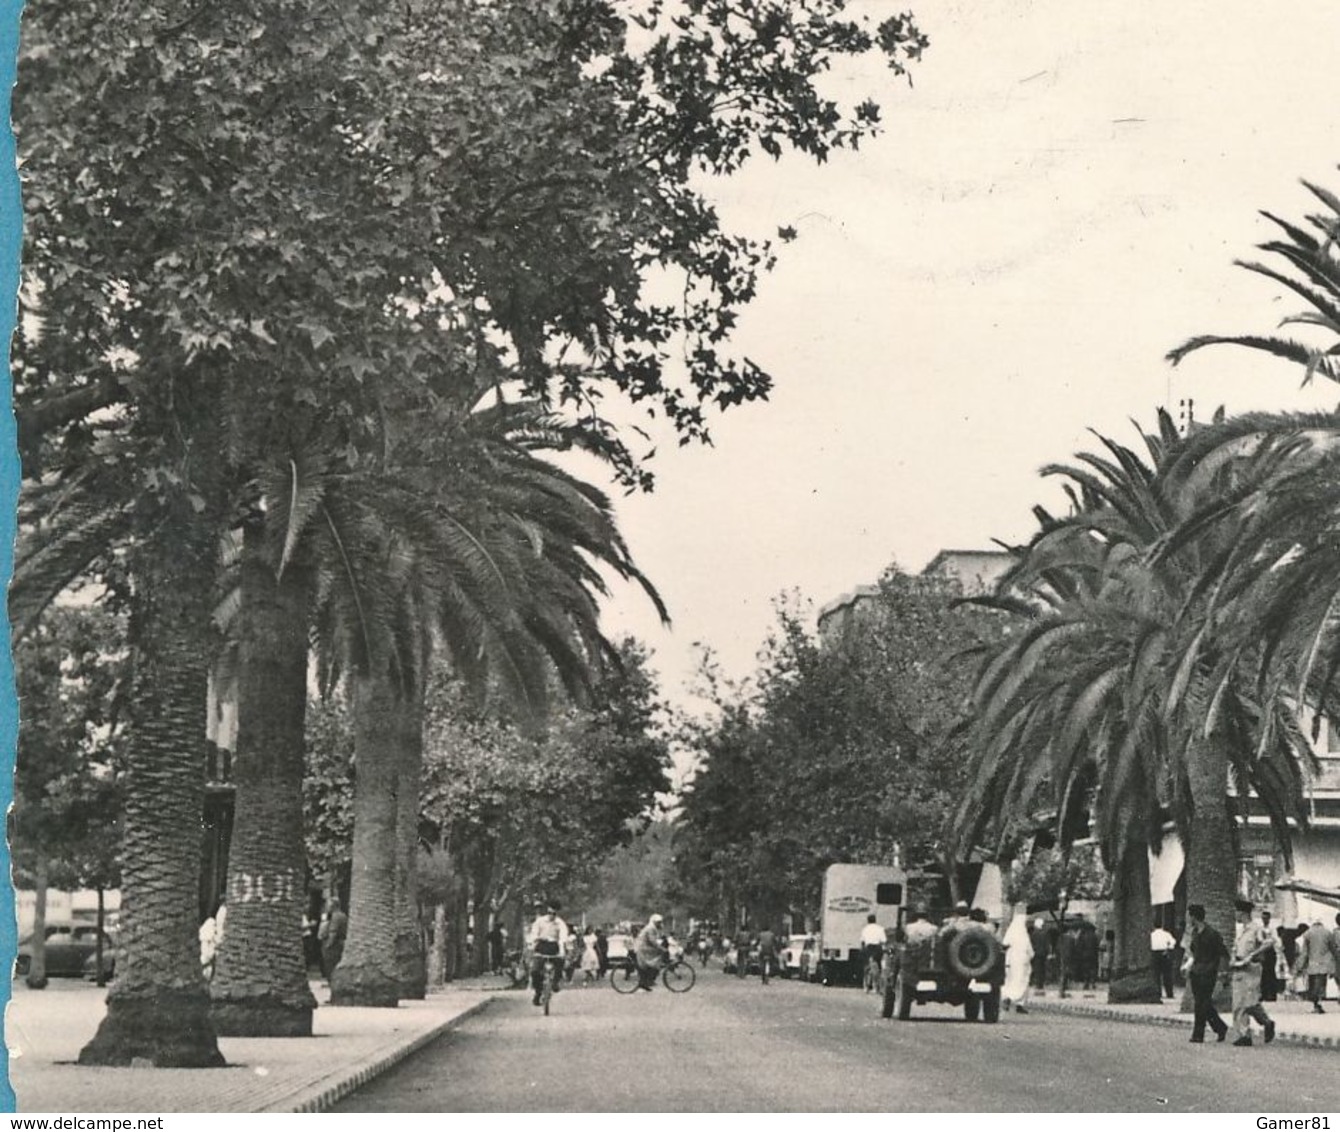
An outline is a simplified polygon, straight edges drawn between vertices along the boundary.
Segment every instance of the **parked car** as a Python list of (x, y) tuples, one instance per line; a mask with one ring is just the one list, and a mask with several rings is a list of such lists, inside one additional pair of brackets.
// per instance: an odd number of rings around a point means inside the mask
[[(115, 977), (116, 964), (114, 948), (104, 945), (102, 961), (102, 969), (105, 977), (103, 981), (109, 981)], [(89, 954), (84, 963), (83, 970), (83, 976), (86, 980), (98, 982), (98, 958), (96, 952)]]
[(785, 978), (802, 978), (801, 959), (806, 942), (812, 937), (805, 934), (791, 934), (788, 939), (780, 954), (780, 974)]
[[(98, 929), (95, 924), (66, 921), (47, 921), (45, 928), (45, 960), (46, 972), (49, 977), (65, 976), (80, 977), (85, 976), (87, 963), (95, 961)], [(14, 972), (16, 977), (26, 977), (31, 969), (33, 936), (31, 932), (19, 942)], [(114, 941), (104, 930), (103, 937), (104, 965), (114, 964)]]

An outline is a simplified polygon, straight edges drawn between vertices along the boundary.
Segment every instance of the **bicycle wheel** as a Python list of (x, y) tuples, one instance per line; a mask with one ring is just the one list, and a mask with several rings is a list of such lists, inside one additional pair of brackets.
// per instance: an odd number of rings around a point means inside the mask
[(639, 976), (636, 968), (631, 962), (618, 967), (610, 968), (610, 982), (616, 992), (622, 994), (630, 994), (636, 991), (639, 985)]
[(691, 964), (681, 959), (667, 966), (662, 973), (662, 981), (665, 988), (673, 993), (685, 993), (694, 986), (696, 979), (696, 974)]
[(544, 1016), (549, 1016), (554, 988), (554, 971), (552, 965), (547, 965), (542, 987), (542, 1004)]

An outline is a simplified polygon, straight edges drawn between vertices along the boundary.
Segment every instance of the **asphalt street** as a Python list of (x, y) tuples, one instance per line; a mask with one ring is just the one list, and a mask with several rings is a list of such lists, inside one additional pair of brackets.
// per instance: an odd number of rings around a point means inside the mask
[(1038, 1014), (1003, 1016), (1000, 1024), (968, 1023), (947, 1005), (917, 1008), (910, 1022), (880, 1019), (876, 997), (854, 989), (731, 977), (709, 969), (689, 993), (617, 995), (605, 984), (559, 993), (547, 1019), (522, 992), (500, 995), (484, 1012), (342, 1102), (335, 1111), (549, 1111), (604, 1112), (740, 1111), (1106, 1111), (1306, 1113), (1340, 1111), (1340, 1082), (1334, 1050), (1258, 1045), (1248, 1050), (1221, 1044), (1190, 1045), (1184, 1029)]

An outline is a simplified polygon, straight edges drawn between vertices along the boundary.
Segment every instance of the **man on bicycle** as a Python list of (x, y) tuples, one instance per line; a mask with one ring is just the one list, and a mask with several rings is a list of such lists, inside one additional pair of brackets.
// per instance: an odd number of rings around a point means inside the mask
[(557, 914), (559, 906), (556, 901), (547, 901), (542, 912), (529, 927), (526, 939), (531, 952), (531, 981), (534, 1005), (541, 1005), (545, 963), (555, 965), (554, 984), (556, 991), (560, 980), (561, 965), (570, 937), (568, 926)]
[(634, 953), (639, 975), (639, 989), (653, 991), (656, 977), (668, 959), (668, 945), (663, 934), (663, 917), (658, 913), (652, 915), (635, 940)]
[(877, 917), (873, 912), (867, 915), (867, 922), (860, 934), (860, 941), (865, 968), (870, 968), (872, 964), (877, 971), (882, 965), (882, 959), (886, 942), (886, 930), (877, 923)]

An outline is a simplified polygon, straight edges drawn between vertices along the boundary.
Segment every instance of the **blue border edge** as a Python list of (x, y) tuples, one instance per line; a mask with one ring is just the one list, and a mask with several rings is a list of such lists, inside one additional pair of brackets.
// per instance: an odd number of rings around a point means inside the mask
[[(0, 334), (3, 338), (5, 373), (10, 374), (11, 343), (17, 320), (22, 218), (15, 141), (12, 126), (12, 97), (16, 74), (22, 0), (0, 0), (0, 89), (2, 93), (4, 130), (0, 130)], [(4, 383), (0, 403), (0, 575), (7, 590), (13, 567), (20, 474), (11, 380)], [(0, 609), (4, 630), (4, 647), (0, 649), (0, 808), (7, 814), (13, 800), (13, 776), (17, 746), (18, 713), (6, 603)], [(6, 838), (0, 840), (0, 958), (0, 1012), (6, 1007), (11, 996), (11, 972), (17, 949), (17, 927), (10, 857)], [(10, 1080), (7, 1042), (0, 1042), (0, 1061), (4, 1070), (0, 1090), (0, 1110), (15, 1112), (16, 1099)]]

